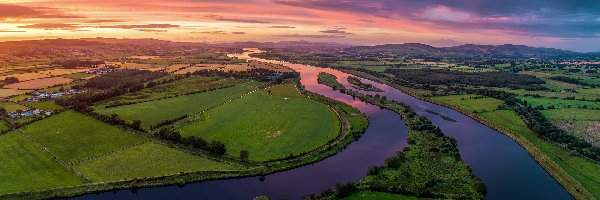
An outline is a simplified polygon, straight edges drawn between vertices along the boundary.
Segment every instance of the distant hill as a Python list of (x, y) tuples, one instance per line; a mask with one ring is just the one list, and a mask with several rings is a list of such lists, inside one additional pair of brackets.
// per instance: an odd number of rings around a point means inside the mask
[(419, 43), (406, 43), (404, 44), (390, 44), (371, 46), (360, 46), (348, 48), (348, 51), (360, 53), (393, 54), (408, 56), (423, 57), (437, 57), (439, 56), (465, 58), (483, 57), (494, 58), (566, 58), (582, 56), (596, 55), (598, 54), (580, 53), (572, 51), (550, 48), (545, 48), (531, 47), (523, 45), (514, 45), (510, 44), (498, 45), (482, 45), (468, 44), (450, 47), (443, 47), (439, 48)]

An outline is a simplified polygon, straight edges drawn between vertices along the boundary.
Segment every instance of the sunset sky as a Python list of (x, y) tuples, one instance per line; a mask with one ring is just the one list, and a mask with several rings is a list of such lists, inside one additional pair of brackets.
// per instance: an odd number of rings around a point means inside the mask
[(465, 43), (486, 44), (503, 44), (508, 43), (560, 48), (579, 51), (600, 51), (600, 0), (551, 1), (547, 0), (389, 0), (182, 0), (0, 0), (0, 41), (55, 38), (113, 37), (118, 38), (156, 38), (180, 41), (214, 42), (235, 41), (286, 41), (295, 40), (326, 41), (365, 45), (389, 43), (419, 42), (439, 46), (457, 45)]

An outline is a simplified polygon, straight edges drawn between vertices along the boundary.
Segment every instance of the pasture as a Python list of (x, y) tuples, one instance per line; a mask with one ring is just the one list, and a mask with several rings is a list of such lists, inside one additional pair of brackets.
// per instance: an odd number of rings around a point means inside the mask
[(135, 146), (98, 157), (94, 159), (83, 162), (74, 167), (86, 177), (94, 181), (114, 181), (128, 179), (170, 175), (177, 174), (181, 172), (204, 171), (227, 170), (234, 170), (232, 166), (200, 156), (198, 156), (152, 142), (148, 142), (140, 145)]
[(21, 131), (29, 136), (67, 163), (71, 163), (95, 156), (103, 154), (143, 142), (148, 139), (125, 131), (116, 127), (109, 125), (90, 117), (72, 110), (68, 110), (52, 116), (43, 120), (37, 121), (21, 129)]
[(249, 159), (257, 161), (265, 161), (282, 158), (292, 155), (296, 155), (316, 149), (336, 137), (340, 132), (340, 123), (335, 113), (327, 105), (302, 97), (290, 97), (269, 95), (264, 91), (258, 91), (242, 98), (220, 106), (205, 113), (205, 120), (187, 125), (179, 129), (183, 136), (198, 136), (208, 141), (217, 140), (222, 142), (226, 145), (228, 155), (238, 157), (241, 150), (247, 150), (250, 154)]
[(0, 168), (0, 194), (28, 191), (55, 187), (70, 186), (81, 184), (82, 180), (61, 165), (45, 152), (23, 136), (16, 132), (10, 132), (0, 136)]
[(471, 112), (486, 112), (495, 110), (501, 105), (505, 103), (501, 100), (495, 99), (493, 98), (485, 97), (478, 95), (466, 94), (464, 95), (460, 95), (438, 96), (432, 97), (432, 99), (454, 106), (467, 110)]
[(180, 96), (176, 97), (157, 100), (128, 105), (107, 108), (103, 106), (96, 106), (95, 108), (96, 112), (106, 115), (117, 114), (120, 118), (129, 122), (140, 119), (142, 127), (147, 128), (162, 121), (176, 118), (188, 114), (193, 114), (207, 109), (240, 96), (256, 88), (260, 83), (252, 81), (243, 84), (239, 84), (235, 86), (217, 90)]

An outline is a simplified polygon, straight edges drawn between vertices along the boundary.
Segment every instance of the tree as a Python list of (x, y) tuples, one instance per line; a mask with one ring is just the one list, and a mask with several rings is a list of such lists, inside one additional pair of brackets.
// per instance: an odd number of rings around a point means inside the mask
[(249, 151), (245, 150), (241, 150), (240, 153), (240, 159), (243, 161), (247, 161), (249, 157)]
[(19, 79), (15, 77), (6, 77), (4, 81), (6, 84), (18, 83), (19, 81)]
[(222, 142), (218, 141), (213, 141), (209, 143), (208, 147), (208, 151), (209, 151), (214, 154), (219, 155), (224, 155), (226, 151), (225, 145)]
[(8, 117), (8, 113), (4, 107), (0, 107), (0, 117)]
[(141, 129), (141, 121), (139, 120), (134, 120), (131, 125), (132, 128), (140, 130), (138, 129)]

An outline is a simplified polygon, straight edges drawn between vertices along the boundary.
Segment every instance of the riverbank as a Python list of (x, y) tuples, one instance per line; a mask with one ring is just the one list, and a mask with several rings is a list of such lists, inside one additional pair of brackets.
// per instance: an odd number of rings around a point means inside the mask
[(408, 88), (394, 84), (390, 81), (384, 79), (370, 74), (359, 71), (348, 69), (338, 69), (338, 70), (376, 82), (389, 85), (415, 98), (434, 104), (446, 107), (454, 110), (479, 122), (484, 125), (501, 133), (507, 136), (524, 148), (531, 157), (549, 174), (574, 197), (577, 199), (595, 199), (594, 195), (572, 176), (568, 173), (554, 160), (527, 138), (521, 135), (507, 129), (498, 124), (494, 123), (475, 114), (454, 106), (445, 104), (442, 102), (438, 102), (412, 91)]

